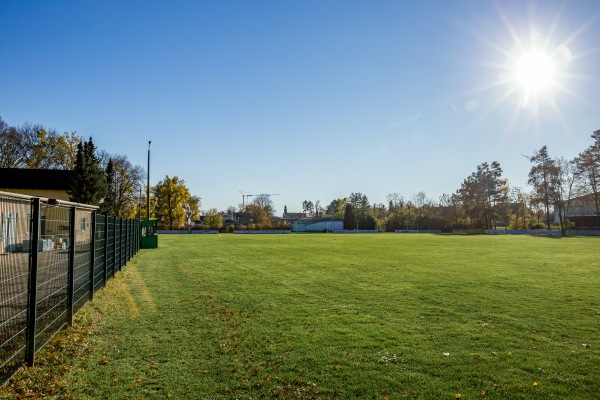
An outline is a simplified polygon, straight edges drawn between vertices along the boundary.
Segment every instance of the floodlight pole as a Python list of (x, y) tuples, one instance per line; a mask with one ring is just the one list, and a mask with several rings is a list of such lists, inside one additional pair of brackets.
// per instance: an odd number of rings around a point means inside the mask
[(151, 141), (149, 141), (148, 144), (148, 152), (147, 173), (147, 216), (147, 220), (150, 220), (150, 147)]

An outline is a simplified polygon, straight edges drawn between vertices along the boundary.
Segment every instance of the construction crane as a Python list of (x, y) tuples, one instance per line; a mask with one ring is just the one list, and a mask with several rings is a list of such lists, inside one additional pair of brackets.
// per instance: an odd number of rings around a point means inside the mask
[(280, 195), (278, 194), (267, 194), (263, 193), (259, 194), (245, 194), (241, 191), (239, 191), (242, 196), (242, 210), (246, 211), (245, 210), (246, 199), (249, 197), (258, 196), (271, 196)]
[(269, 194), (265, 193), (257, 194), (244, 194), (241, 190), (240, 193), (242, 196), (242, 201), (243, 199), (242, 206), (242, 211), (244, 212), (246, 219), (246, 227), (247, 231), (249, 229), (248, 222), (248, 216), (246, 212), (246, 199), (250, 197), (257, 196), (275, 196), (280, 194)]

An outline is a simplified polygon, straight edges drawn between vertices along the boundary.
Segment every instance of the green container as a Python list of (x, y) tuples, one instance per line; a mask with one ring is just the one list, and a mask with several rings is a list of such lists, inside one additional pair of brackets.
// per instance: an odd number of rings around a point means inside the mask
[(144, 249), (158, 248), (158, 237), (156, 233), (157, 220), (146, 220), (141, 222), (141, 243), (140, 248)]

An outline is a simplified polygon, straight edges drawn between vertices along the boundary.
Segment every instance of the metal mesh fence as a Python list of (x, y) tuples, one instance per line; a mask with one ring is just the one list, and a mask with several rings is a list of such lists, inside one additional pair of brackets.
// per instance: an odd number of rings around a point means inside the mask
[(29, 197), (0, 192), (0, 383), (4, 383), (13, 376), (24, 363), (33, 365), (35, 355), (65, 324), (72, 324), (73, 316), (93, 296), (94, 292), (104, 286), (107, 279), (113, 276), (139, 249), (139, 221), (122, 219), (98, 214), (93, 207), (84, 207), (71, 203)]
[(26, 246), (30, 233), (31, 202), (0, 195), (0, 244), (0, 380), (9, 378), (19, 369), (22, 362), (25, 358), (28, 299), (28, 284), (29, 248), (23, 248), (24, 242)]
[(94, 291), (96, 291), (105, 285), (105, 278), (106, 268), (105, 262), (106, 258), (105, 249), (105, 244), (107, 240), (106, 223), (107, 217), (103, 215), (97, 215), (96, 218), (95, 250), (94, 261), (94, 269), (93, 273), (94, 277)]
[[(69, 236), (70, 223), (69, 208), (42, 204), (41, 209), (40, 235), (38, 249), (37, 296), (36, 341), (36, 353), (66, 322), (68, 286), (70, 237)], [(60, 246), (55, 245), (60, 242)]]
[(92, 212), (88, 211), (81, 211), (77, 210), (75, 220), (75, 230), (76, 234), (74, 257), (74, 310), (78, 311), (90, 297), (90, 284), (92, 281), (92, 273), (91, 269), (92, 263), (92, 255), (91, 251), (92, 241)]
[(111, 278), (114, 274), (115, 258), (115, 232), (114, 230), (115, 226), (114, 222), (116, 217), (107, 217), (107, 228), (106, 232), (107, 236), (107, 261), (108, 265), (107, 270), (107, 279)]
[(115, 266), (116, 270), (121, 270), (121, 268), (123, 264), (123, 231), (122, 220), (121, 218), (117, 218), (116, 223), (115, 221), (117, 232), (117, 249), (116, 264)]

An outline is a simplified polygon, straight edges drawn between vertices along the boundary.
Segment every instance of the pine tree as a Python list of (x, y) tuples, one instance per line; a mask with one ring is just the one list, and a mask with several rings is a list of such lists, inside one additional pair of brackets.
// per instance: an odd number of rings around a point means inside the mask
[(353, 207), (350, 203), (348, 203), (345, 208), (344, 219), (344, 229), (348, 230), (352, 229), (356, 229), (357, 225), (357, 222)]
[(115, 186), (115, 174), (116, 174), (113, 163), (112, 158), (110, 158), (105, 171), (107, 187), (107, 193), (105, 198), (100, 207), (100, 211), (104, 214), (116, 215), (115, 210), (116, 191)]
[(105, 174), (96, 155), (96, 149), (91, 137), (87, 142), (78, 144), (73, 178), (71, 184), (71, 189), (69, 193), (71, 201), (93, 205), (99, 205), (101, 200), (107, 195), (107, 184)]

